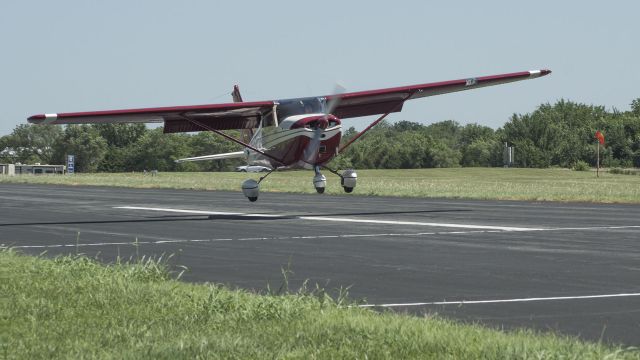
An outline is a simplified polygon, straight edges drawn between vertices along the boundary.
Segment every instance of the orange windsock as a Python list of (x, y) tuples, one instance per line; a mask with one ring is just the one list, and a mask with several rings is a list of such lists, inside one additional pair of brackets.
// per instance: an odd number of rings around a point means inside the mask
[(599, 142), (600, 144), (604, 145), (605, 142), (604, 135), (598, 130), (595, 135), (595, 137)]

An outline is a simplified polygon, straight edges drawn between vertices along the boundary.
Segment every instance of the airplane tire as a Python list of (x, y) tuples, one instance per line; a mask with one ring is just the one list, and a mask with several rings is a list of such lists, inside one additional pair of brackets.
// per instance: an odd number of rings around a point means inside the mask
[(258, 197), (248, 197), (248, 198), (250, 202), (254, 202), (257, 201)]
[(324, 193), (325, 189), (324, 187), (316, 187), (316, 189), (317, 193), (322, 194)]
[(352, 193), (352, 192), (354, 188), (352, 187), (345, 187), (347, 186), (343, 187), (345, 192), (348, 193)]

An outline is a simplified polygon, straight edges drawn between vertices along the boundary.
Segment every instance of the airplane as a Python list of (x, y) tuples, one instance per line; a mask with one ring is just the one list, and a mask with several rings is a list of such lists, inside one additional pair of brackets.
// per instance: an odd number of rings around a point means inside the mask
[[(258, 199), (260, 183), (274, 171), (292, 169), (314, 169), (313, 185), (318, 193), (324, 193), (327, 178), (320, 171), (326, 169), (340, 178), (344, 192), (351, 193), (357, 184), (357, 173), (352, 169), (345, 170), (341, 173), (326, 166), (333, 158), (343, 153), (348, 147), (391, 113), (400, 112), (406, 101), (426, 97), (502, 84), (545, 76), (551, 73), (549, 69), (534, 70), (382, 89), (289, 99), (249, 102), (242, 101), (238, 85), (234, 86), (232, 103), (82, 112), (37, 114), (28, 118), (29, 123), (41, 125), (119, 123), (164, 123), (164, 133), (211, 131), (245, 148), (241, 151), (182, 159), (180, 161), (196, 161), (235, 158), (245, 158), (248, 165), (266, 166), (272, 170), (258, 180), (250, 179), (244, 181), (241, 187), (244, 195), (253, 203)], [(377, 119), (341, 146), (342, 119), (366, 116), (380, 115)], [(233, 137), (222, 130), (240, 129), (240, 138)]]

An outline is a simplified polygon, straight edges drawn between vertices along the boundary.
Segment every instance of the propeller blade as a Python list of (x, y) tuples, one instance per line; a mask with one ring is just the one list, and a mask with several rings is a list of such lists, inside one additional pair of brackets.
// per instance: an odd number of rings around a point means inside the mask
[(333, 94), (334, 94), (325, 107), (325, 115), (327, 115), (331, 114), (340, 103), (341, 101), (341, 95), (346, 92), (346, 88), (339, 83), (336, 83), (334, 89)]
[(316, 165), (314, 164), (317, 158), (320, 142), (320, 138), (324, 130), (318, 127), (314, 132), (314, 136), (309, 144), (306, 148), (304, 154), (304, 158), (307, 163)]
[[(318, 153), (320, 146), (322, 134), (325, 130), (317, 126), (314, 132), (314, 136), (309, 144), (306, 148), (304, 154), (304, 161), (310, 164), (315, 165), (319, 154)], [(329, 101), (324, 108), (324, 116), (330, 115), (341, 102), (341, 97), (340, 95), (346, 92), (346, 88), (339, 83), (335, 83), (333, 94)]]

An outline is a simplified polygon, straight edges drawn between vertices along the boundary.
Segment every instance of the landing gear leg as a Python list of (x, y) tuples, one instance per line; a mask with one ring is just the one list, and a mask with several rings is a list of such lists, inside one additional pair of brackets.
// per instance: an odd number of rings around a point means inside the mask
[(326, 185), (326, 178), (320, 171), (320, 166), (316, 165), (314, 168), (315, 171), (315, 175), (313, 179), (313, 184), (317, 192), (317, 193), (321, 194), (324, 193)]

